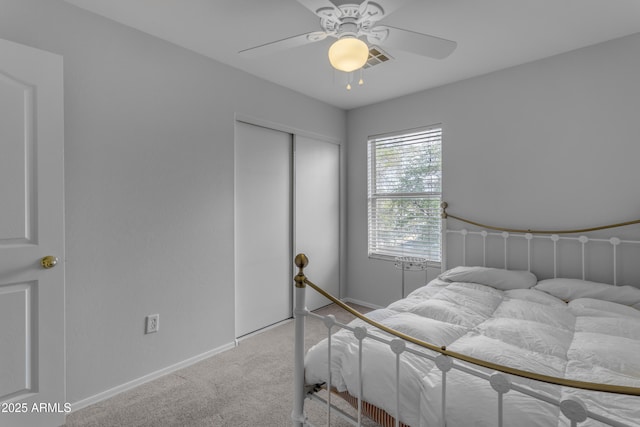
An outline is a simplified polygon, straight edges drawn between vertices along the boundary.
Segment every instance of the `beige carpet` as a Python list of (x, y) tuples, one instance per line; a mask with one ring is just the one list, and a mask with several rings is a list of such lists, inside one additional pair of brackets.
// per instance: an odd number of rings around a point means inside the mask
[[(106, 400), (70, 414), (67, 418), (66, 427), (147, 427), (251, 426), (290, 426), (293, 396), (293, 359), (294, 323), (290, 321), (244, 339), (235, 348)], [(317, 319), (306, 319), (307, 345), (311, 345), (326, 336), (326, 327)], [(318, 403), (307, 400), (305, 410), (311, 422), (317, 426), (326, 425), (326, 409)], [(333, 305), (320, 310), (321, 314), (334, 314), (339, 321), (348, 322), (352, 316)], [(341, 427), (350, 425), (336, 416), (331, 422), (332, 426)], [(350, 407), (344, 403), (343, 408), (354, 414)], [(358, 311), (367, 312), (365, 307), (356, 307)], [(367, 426), (377, 425), (368, 421)]]

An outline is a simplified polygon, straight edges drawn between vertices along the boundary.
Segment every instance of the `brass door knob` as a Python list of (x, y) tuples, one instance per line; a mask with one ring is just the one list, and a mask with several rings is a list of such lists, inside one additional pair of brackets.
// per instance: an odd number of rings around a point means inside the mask
[(46, 256), (41, 259), (41, 264), (44, 269), (48, 269), (52, 268), (56, 266), (58, 262), (58, 258), (54, 256), (48, 255), (50, 256)]

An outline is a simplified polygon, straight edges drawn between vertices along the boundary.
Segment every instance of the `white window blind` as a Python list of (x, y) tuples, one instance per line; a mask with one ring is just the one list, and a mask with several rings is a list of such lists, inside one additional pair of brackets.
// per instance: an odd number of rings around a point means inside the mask
[(432, 262), (440, 262), (441, 222), (440, 213), (442, 173), (441, 168), (441, 153), (442, 131), (441, 127), (435, 126), (391, 135), (371, 137), (368, 143), (369, 176), (368, 205), (368, 244), (369, 256), (391, 257), (404, 256), (423, 257)]

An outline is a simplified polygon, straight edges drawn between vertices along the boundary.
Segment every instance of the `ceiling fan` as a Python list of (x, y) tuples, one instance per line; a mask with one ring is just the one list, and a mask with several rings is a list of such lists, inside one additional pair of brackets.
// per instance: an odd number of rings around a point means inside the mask
[(406, 0), (379, 0), (373, 1), (365, 0), (358, 3), (358, 0), (296, 0), (319, 17), (321, 30), (286, 38), (240, 51), (239, 54), (248, 57), (267, 54), (320, 41), (330, 37), (338, 39), (329, 50), (330, 63), (337, 69), (348, 73), (364, 66), (367, 60), (369, 47), (361, 38), (365, 38), (372, 45), (392, 49), (396, 49), (436, 59), (442, 59), (450, 55), (457, 46), (456, 42), (433, 36), (385, 25), (377, 25), (378, 21), (386, 17), (398, 8)]

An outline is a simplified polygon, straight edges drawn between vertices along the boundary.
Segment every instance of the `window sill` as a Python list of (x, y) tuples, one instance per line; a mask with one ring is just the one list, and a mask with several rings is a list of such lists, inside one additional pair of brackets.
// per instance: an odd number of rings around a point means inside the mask
[[(377, 260), (391, 262), (395, 262), (396, 260), (396, 256), (386, 255), (373, 253), (368, 255), (368, 258), (373, 260)], [(442, 264), (440, 263), (442, 262), (434, 261), (429, 261), (428, 259), (427, 264), (427, 268), (435, 268), (440, 269)]]

